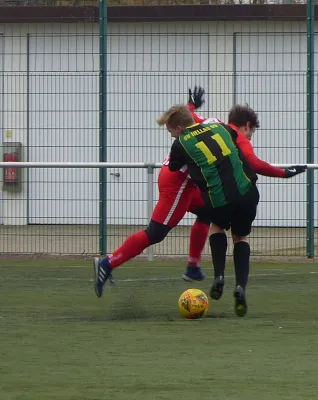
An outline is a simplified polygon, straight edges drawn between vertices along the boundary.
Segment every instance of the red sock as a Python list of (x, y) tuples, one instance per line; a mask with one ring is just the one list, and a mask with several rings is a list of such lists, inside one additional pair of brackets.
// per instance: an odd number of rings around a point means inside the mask
[(209, 230), (209, 225), (203, 223), (196, 220), (191, 229), (190, 238), (190, 242), (188, 262), (188, 266), (199, 266), (202, 252), (204, 248), (207, 238)]
[(115, 268), (119, 266), (125, 262), (138, 255), (146, 248), (150, 246), (148, 235), (143, 231), (139, 231), (129, 236), (119, 248), (109, 256), (110, 264), (111, 264), (111, 268)]

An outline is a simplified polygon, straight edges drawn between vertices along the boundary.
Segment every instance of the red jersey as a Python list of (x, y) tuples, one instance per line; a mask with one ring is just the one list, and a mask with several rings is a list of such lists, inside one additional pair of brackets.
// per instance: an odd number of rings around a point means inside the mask
[[(255, 173), (266, 176), (271, 177), (276, 177), (285, 178), (285, 171), (278, 167), (273, 166), (270, 164), (258, 158), (254, 152), (253, 146), (243, 133), (238, 130), (237, 126), (230, 124), (226, 124), (236, 131), (238, 135), (236, 144), (241, 151), (244, 157), (251, 168)], [(192, 113), (196, 123), (204, 123), (223, 122), (219, 120), (214, 118), (209, 119), (205, 119), (199, 115), (195, 113), (195, 109), (192, 104), (188, 104), (188, 107)]]
[[(226, 124), (236, 131), (238, 135), (237, 140), (237, 145), (247, 162), (253, 171), (258, 174), (270, 177), (276, 177), (285, 178), (285, 171), (278, 167), (273, 166), (270, 164), (258, 158), (255, 153), (252, 145), (249, 139), (241, 132), (238, 129), (235, 125), (231, 124)], [(195, 107), (191, 104), (187, 104), (188, 107), (192, 113), (194, 119), (196, 123), (222, 123), (222, 121), (216, 118), (210, 118), (206, 119), (201, 116), (195, 112)], [(165, 159), (163, 165), (169, 166), (170, 152)], [(186, 165), (179, 170), (184, 173), (188, 173)]]
[(254, 172), (264, 176), (272, 177), (276, 177), (285, 178), (285, 171), (278, 167), (273, 166), (270, 164), (258, 158), (254, 152), (253, 147), (251, 143), (242, 132), (240, 132), (236, 126), (232, 124), (227, 124), (237, 132), (237, 143), (236, 143), (238, 147), (241, 151), (245, 159), (251, 168)]

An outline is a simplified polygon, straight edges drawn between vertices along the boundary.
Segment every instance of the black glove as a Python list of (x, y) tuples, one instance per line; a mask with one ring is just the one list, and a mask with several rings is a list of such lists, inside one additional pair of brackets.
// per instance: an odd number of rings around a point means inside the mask
[(194, 105), (195, 109), (197, 109), (201, 107), (204, 103), (205, 101), (204, 99), (205, 91), (200, 85), (198, 88), (196, 85), (192, 93), (192, 91), (190, 87), (189, 90), (189, 98), (188, 103)]
[(292, 166), (288, 168), (284, 169), (285, 173), (285, 178), (290, 178), (301, 173), (305, 172), (307, 168), (307, 166), (303, 166), (295, 165), (297, 166)]

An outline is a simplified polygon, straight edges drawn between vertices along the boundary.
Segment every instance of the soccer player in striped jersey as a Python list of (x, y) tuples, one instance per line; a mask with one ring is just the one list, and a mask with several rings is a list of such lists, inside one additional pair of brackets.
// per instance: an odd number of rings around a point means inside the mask
[(248, 106), (235, 106), (230, 110), (228, 124), (215, 122), (209, 123), (195, 123), (193, 116), (187, 107), (183, 105), (174, 105), (156, 121), (160, 125), (166, 125), (168, 130), (175, 139), (171, 149), (169, 167), (171, 171), (176, 171), (186, 164), (191, 177), (201, 190), (206, 208), (206, 212), (212, 224), (209, 239), (215, 274), (215, 278), (209, 295), (216, 300), (220, 299), (223, 293), (225, 264), (227, 244), (226, 230), (231, 229), (234, 246), (234, 260), (236, 280), (236, 285), (234, 293), (235, 301), (235, 313), (242, 318), (247, 312), (247, 306), (245, 292), (249, 274), (250, 247), (247, 238), (251, 231), (252, 224), (256, 216), (259, 195), (256, 185), (257, 177), (256, 173), (274, 177), (288, 178), (305, 171), (303, 167), (298, 166), (287, 169), (277, 168), (257, 158), (249, 140), (259, 123), (256, 113)]

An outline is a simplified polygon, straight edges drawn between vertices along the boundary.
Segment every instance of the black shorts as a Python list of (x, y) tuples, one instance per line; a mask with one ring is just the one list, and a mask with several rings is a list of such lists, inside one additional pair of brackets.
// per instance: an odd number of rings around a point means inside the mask
[(238, 236), (246, 236), (250, 234), (253, 221), (255, 220), (259, 198), (259, 193), (256, 186), (252, 186), (251, 190), (236, 201), (232, 202), (220, 207), (213, 208), (209, 198), (208, 193), (203, 193), (203, 197), (205, 202), (207, 212), (209, 213), (209, 218), (211, 222), (223, 229), (227, 230), (231, 228), (231, 233)]

